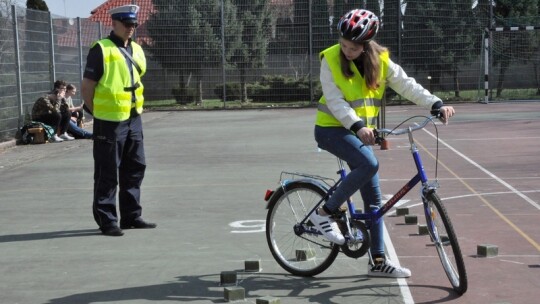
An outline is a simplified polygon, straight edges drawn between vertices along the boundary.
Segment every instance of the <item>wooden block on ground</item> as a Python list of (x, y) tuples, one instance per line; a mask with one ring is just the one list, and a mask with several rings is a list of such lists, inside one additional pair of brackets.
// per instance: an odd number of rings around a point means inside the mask
[(401, 208), (396, 208), (396, 214), (397, 216), (408, 215), (409, 213), (409, 208), (407, 207), (399, 207)]
[(423, 224), (418, 224), (418, 234), (421, 235), (427, 235), (429, 234), (428, 230), (427, 225)]
[(234, 271), (222, 271), (220, 275), (220, 279), (221, 285), (229, 285), (233, 284), (235, 285), (237, 281), (237, 273)]
[(269, 296), (264, 296), (266, 297), (263, 297), (256, 299), (256, 304), (281, 304), (280, 298), (273, 297)]
[(489, 244), (479, 244), (481, 245), (477, 245), (477, 255), (479, 256), (486, 257), (490, 257), (497, 256), (498, 254), (498, 246)]
[(405, 215), (405, 224), (417, 224), (418, 222), (417, 216), (415, 215)]
[(261, 270), (260, 264), (260, 260), (245, 260), (245, 272), (260, 272)]
[(296, 260), (299, 261), (306, 261), (314, 257), (315, 257), (315, 253), (313, 249), (306, 248), (308, 249), (297, 249), (296, 252)]
[(235, 301), (244, 300), (245, 298), (245, 290), (243, 287), (237, 286), (233, 286), (235, 287), (225, 287), (224, 290), (224, 297), (226, 301)]

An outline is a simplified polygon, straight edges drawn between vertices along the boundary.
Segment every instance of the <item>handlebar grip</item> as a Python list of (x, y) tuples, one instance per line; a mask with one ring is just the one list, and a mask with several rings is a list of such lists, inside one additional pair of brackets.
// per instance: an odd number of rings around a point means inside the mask
[(385, 140), (384, 138), (380, 136), (378, 131), (375, 129), (373, 129), (373, 131), (375, 139), (375, 144), (377, 145), (381, 145)]
[(431, 110), (430, 113), (432, 115), (436, 117), (436, 118), (440, 118), (442, 117), (442, 113), (441, 113), (440, 109), (434, 109), (436, 110)]

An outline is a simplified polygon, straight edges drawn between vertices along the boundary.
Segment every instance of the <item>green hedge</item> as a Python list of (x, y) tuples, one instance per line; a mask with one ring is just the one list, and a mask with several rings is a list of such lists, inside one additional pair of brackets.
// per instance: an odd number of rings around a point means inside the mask
[(194, 88), (183, 88), (179, 86), (177, 86), (172, 88), (171, 93), (175, 99), (177, 103), (183, 105), (193, 103), (197, 100), (197, 90)]
[[(263, 102), (283, 102), (310, 101), (310, 88), (308, 76), (297, 79), (289, 76), (276, 75), (270, 76), (271, 75), (263, 76), (261, 80), (253, 83), (248, 83), (246, 86), (248, 98), (252, 103)], [(226, 84), (226, 88), (227, 100), (241, 100), (241, 84), (236, 82), (234, 83), (231, 82)], [(322, 90), (319, 83), (316, 82), (314, 97), (316, 101), (320, 98)], [(221, 84), (215, 87), (214, 91), (217, 96), (223, 100), (223, 85)]]

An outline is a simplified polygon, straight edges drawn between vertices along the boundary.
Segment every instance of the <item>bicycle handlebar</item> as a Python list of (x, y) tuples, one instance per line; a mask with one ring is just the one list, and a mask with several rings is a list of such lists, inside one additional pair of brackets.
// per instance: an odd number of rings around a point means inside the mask
[(385, 139), (379, 135), (381, 134), (392, 135), (400, 135), (413, 132), (423, 128), (431, 121), (436, 118), (441, 120), (442, 114), (439, 110), (432, 110), (431, 113), (432, 116), (428, 117), (420, 124), (412, 127), (396, 129), (389, 129), (385, 128), (381, 129), (375, 129), (373, 130), (375, 137), (375, 144), (380, 145)]

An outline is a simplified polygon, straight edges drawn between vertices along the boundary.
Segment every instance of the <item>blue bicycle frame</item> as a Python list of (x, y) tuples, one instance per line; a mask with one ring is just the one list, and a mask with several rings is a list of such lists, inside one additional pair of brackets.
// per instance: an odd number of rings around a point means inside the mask
[[(421, 181), (423, 185), (427, 184), (428, 180), (418, 149), (413, 139), (412, 134), (413, 129), (408, 129), (412, 157), (413, 157), (417, 171), (417, 174), (412, 178), (382, 206), (375, 211), (365, 212), (361, 213), (356, 211), (354, 204), (349, 198), (347, 201), (347, 205), (351, 218), (359, 220), (369, 220), (373, 222), (377, 222), (402, 198)], [(336, 185), (331, 188), (330, 191), (334, 191), (347, 174), (344, 165), (344, 163), (340, 158), (339, 163), (340, 170), (339, 168), (338, 174), (341, 176)], [(379, 130), (385, 133), (391, 133), (391, 131), (385, 130)]]

